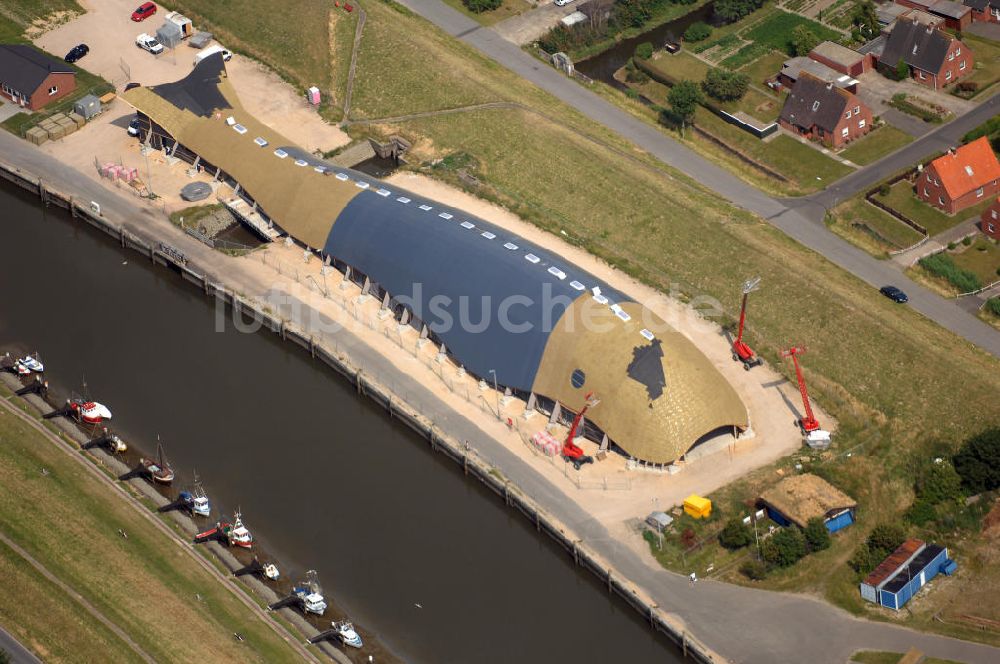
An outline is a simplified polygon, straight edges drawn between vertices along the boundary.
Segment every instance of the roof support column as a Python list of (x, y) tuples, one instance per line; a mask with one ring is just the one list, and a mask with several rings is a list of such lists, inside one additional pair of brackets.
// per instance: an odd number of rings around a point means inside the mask
[(558, 422), (559, 417), (561, 413), (561, 406), (558, 401), (556, 401), (549, 419), (550, 424)]

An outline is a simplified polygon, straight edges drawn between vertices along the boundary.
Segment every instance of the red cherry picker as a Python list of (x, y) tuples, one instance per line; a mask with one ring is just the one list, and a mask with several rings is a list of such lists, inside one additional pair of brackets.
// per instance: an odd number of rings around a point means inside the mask
[(595, 397), (592, 391), (585, 396), (585, 405), (575, 417), (573, 421), (567, 437), (562, 448), (561, 455), (565, 461), (573, 463), (575, 469), (580, 470), (581, 466), (589, 463), (593, 463), (594, 459), (590, 455), (585, 455), (583, 449), (578, 446), (573, 442), (584, 416), (588, 409), (595, 406), (599, 403), (599, 399)]
[(801, 368), (797, 358), (801, 354), (805, 352), (804, 348), (794, 346), (789, 349), (781, 352), (783, 357), (791, 357), (795, 368), (797, 380), (804, 407), (805, 414), (798, 422), (798, 423), (804, 435), (819, 430), (820, 426), (813, 413), (807, 389)]
[(741, 362), (745, 370), (748, 371), (753, 367), (762, 364), (762, 360), (756, 354), (743, 340), (747, 303), (749, 294), (757, 289), (761, 280), (759, 276), (758, 277), (745, 281), (742, 287), (742, 303), (737, 336), (732, 345), (732, 356), (734, 361)]

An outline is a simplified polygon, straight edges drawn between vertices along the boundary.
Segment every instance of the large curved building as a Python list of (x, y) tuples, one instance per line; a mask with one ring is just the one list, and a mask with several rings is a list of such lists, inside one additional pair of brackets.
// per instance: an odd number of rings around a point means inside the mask
[(304, 245), (329, 257), (335, 265), (378, 297), (389, 299), (395, 314), (445, 347), (448, 354), (474, 376), (497, 382), (544, 411), (568, 416), (582, 407), (587, 393), (594, 391), (602, 401), (587, 413), (585, 436), (615, 445), (631, 457), (654, 463), (674, 462), (699, 442), (722, 431), (733, 432), (749, 427), (747, 410), (734, 390), (690, 341), (649, 310), (555, 254), (476, 217), (403, 190), (386, 188), (375, 178), (317, 160), (250, 116), (242, 107), (229, 82), (221, 55), (203, 60), (180, 82), (126, 91), (122, 97), (138, 111), (142, 141), (214, 173), (271, 222)]

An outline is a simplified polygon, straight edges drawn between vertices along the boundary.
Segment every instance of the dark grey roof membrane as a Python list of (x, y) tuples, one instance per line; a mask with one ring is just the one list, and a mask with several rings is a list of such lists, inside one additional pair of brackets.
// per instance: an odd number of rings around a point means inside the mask
[[(483, 220), (396, 188), (387, 196), (378, 195), (373, 188), (356, 196), (337, 217), (323, 250), (368, 275), (432, 329), (452, 354), (473, 374), (488, 379), (493, 368), (500, 384), (525, 391), (530, 390), (550, 333), (575, 298), (590, 295), (595, 285), (611, 304), (628, 300), (609, 286), (557, 256)], [(553, 267), (565, 273), (563, 280), (547, 271)], [(353, 179), (369, 180), (360, 174), (348, 171)], [(573, 280), (585, 287), (585, 291), (573, 287)], [(398, 201), (399, 196), (410, 200), (406, 203)]]
[(224, 61), (221, 53), (215, 53), (200, 61), (186, 77), (175, 82), (152, 86), (154, 92), (179, 109), (186, 110), (203, 117), (210, 117), (215, 110), (233, 108), (219, 90), (218, 86), (225, 71)]
[(836, 87), (810, 75), (803, 75), (798, 78), (783, 107), (780, 118), (801, 128), (819, 127), (828, 132), (833, 132), (840, 120), (848, 102), (843, 93)]
[(647, 345), (636, 346), (633, 350), (633, 359), (627, 370), (628, 376), (645, 386), (650, 400), (655, 400), (661, 396), (665, 387), (665, 379), (662, 362), (664, 356), (660, 339), (655, 339)]

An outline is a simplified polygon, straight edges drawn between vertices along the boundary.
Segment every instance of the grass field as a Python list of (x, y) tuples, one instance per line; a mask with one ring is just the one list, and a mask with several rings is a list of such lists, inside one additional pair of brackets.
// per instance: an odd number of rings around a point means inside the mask
[(884, 257), (887, 251), (897, 250), (912, 246), (921, 240), (923, 236), (915, 230), (867, 202), (861, 195), (844, 202), (831, 212), (833, 230), (878, 257)]
[(787, 54), (780, 52), (771, 52), (741, 67), (740, 71), (748, 75), (752, 84), (760, 86), (763, 85), (764, 81), (776, 75), (781, 68), (782, 63), (788, 58)]
[(442, 0), (448, 5), (483, 25), (488, 26), (493, 25), (504, 20), (520, 14), (533, 8), (533, 5), (525, 0), (504, 0), (499, 8), (492, 11), (479, 13), (473, 12), (466, 7), (462, 0)]
[(1000, 45), (996, 42), (963, 32), (963, 40), (974, 53), (975, 57), (974, 72), (962, 81), (979, 83), (979, 89), (976, 94), (980, 94), (989, 88), (1000, 79)]
[[(48, 440), (9, 413), (0, 415), (0, 512), (0, 529), (59, 579), (78, 592), (158, 661), (197, 661), (210, 651), (213, 661), (297, 661), (297, 656), (280, 637), (180, 548), (174, 540), (157, 529), (109, 487), (81, 469), (79, 465)], [(0, 622), (9, 631), (52, 661), (80, 661), (81, 653), (102, 653), (101, 661), (132, 661), (137, 658), (127, 646), (89, 616), (70, 598), (43, 579), (24, 560), (5, 547), (0, 547), (0, 568), (4, 569), (4, 592), (0, 592)], [(238, 630), (246, 640), (237, 644), (231, 635)], [(119, 528), (129, 533), (126, 541), (118, 534)]]
[(972, 217), (978, 217), (983, 209), (993, 201), (985, 200), (979, 204), (961, 211), (953, 215), (948, 215), (936, 208), (922, 201), (915, 196), (912, 183), (903, 180), (893, 185), (888, 196), (875, 195), (880, 201), (925, 227), (931, 237), (952, 227), (961, 222)]
[[(851, 662), (857, 662), (861, 664), (897, 664), (905, 653), (897, 653), (882, 651), (859, 651), (852, 656)], [(943, 659), (928, 657), (921, 660), (923, 664), (961, 664), (953, 660)]]
[(911, 142), (913, 138), (908, 134), (890, 125), (884, 124), (864, 137), (851, 143), (847, 148), (840, 152), (840, 156), (860, 165), (872, 163)]

